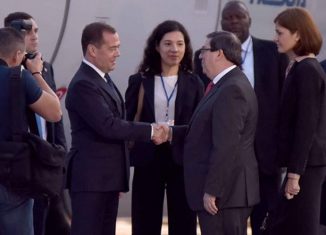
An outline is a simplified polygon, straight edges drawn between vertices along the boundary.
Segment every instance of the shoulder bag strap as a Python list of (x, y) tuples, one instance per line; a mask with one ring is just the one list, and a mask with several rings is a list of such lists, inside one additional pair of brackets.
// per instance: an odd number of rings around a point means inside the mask
[(10, 112), (12, 124), (11, 126), (12, 136), (12, 140), (17, 142), (22, 141), (22, 137), (23, 131), (22, 125), (24, 116), (23, 113), (23, 106), (25, 98), (24, 92), (21, 80), (22, 74), (22, 65), (11, 68), (10, 77)]

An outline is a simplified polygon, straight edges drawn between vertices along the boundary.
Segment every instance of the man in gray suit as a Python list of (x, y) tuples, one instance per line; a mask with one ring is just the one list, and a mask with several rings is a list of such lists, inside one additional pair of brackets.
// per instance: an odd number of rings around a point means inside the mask
[[(252, 228), (252, 235), (262, 235), (260, 228), (266, 214), (277, 200), (281, 182), (281, 172), (276, 160), (277, 156), (278, 127), (279, 123), (279, 109), (281, 89), (288, 61), (286, 56), (278, 53), (276, 45), (274, 42), (257, 38), (250, 34), (250, 30), (252, 21), (249, 10), (244, 1), (236, 0), (231, 0), (226, 2), (222, 10), (221, 25), (222, 30), (228, 31), (234, 33), (240, 40), (242, 44), (242, 62), (241, 66), (255, 91), (258, 102), (258, 108), (259, 112), (255, 140), (255, 153), (258, 161), (259, 169), (260, 195), (261, 200), (259, 204), (255, 206), (250, 219)], [(197, 51), (195, 57), (195, 72), (198, 73), (204, 82), (209, 80), (203, 73)]]
[(205, 45), (201, 49), (201, 54), (203, 69), (212, 82), (206, 90), (206, 94), (199, 104), (192, 117), (188, 129), (175, 127), (173, 137), (178, 141), (182, 135), (186, 135), (184, 153), (185, 184), (188, 203), (193, 210), (197, 211), (202, 235), (242, 235), (246, 234), (247, 221), (253, 206), (259, 202), (259, 189), (258, 168), (254, 150), (254, 138), (257, 121), (257, 101), (254, 91), (245, 75), (238, 67), (241, 63), (241, 43), (235, 35), (229, 32), (215, 32), (208, 35)]

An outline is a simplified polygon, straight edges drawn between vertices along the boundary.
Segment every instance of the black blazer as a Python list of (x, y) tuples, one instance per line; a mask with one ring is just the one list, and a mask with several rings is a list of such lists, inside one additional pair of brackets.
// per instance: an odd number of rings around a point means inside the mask
[(324, 60), (320, 62), (321, 65), (324, 71), (326, 72), (326, 60)]
[[(188, 124), (191, 117), (197, 105), (203, 96), (204, 88), (203, 84), (197, 76), (192, 74), (192, 73), (180, 71), (178, 75), (178, 81), (177, 94), (175, 104), (175, 125), (181, 125)], [(138, 73), (129, 77), (129, 84), (125, 95), (126, 99), (127, 119), (130, 120), (134, 120), (134, 117), (137, 111), (138, 99), (140, 84), (143, 83), (144, 91), (143, 109), (141, 114), (140, 121), (144, 122), (153, 123), (155, 122), (154, 100), (154, 76), (150, 75), (142, 75)], [(131, 161), (131, 165), (136, 166), (142, 166), (150, 163), (153, 159), (153, 157), (156, 147), (153, 143), (146, 143), (137, 141), (132, 149), (130, 153)], [(172, 155), (175, 163), (182, 165), (183, 147), (183, 143), (176, 145), (172, 144)]]
[[(63, 126), (63, 121), (62, 119), (58, 122), (50, 122), (46, 121), (47, 140), (48, 142), (63, 146), (66, 150), (67, 149), (67, 145)], [(44, 62), (43, 65), (42, 76), (51, 89), (55, 92), (56, 92), (56, 85), (54, 79), (53, 69), (51, 65), (47, 62)], [(35, 112), (29, 108), (27, 110), (27, 115), (29, 127), (29, 130), (33, 133), (37, 135), (39, 135), (39, 131), (37, 127), (35, 116)]]
[[(277, 139), (279, 124), (279, 108), (282, 84), (283, 82), (288, 61), (287, 57), (283, 54), (279, 54), (275, 43), (271, 41), (259, 39), (252, 36), (254, 64), (254, 78), (255, 82), (254, 89), (257, 97), (259, 113), (255, 141), (255, 150), (257, 159), (258, 159), (260, 171), (266, 174), (272, 174), (278, 171), (277, 160)], [(201, 63), (199, 56), (200, 51), (195, 52), (195, 71), (202, 79), (206, 85), (210, 81), (202, 71)]]
[[(66, 150), (67, 148), (66, 139), (65, 137), (63, 124), (63, 120), (62, 119), (58, 122), (54, 123), (50, 122), (46, 122), (47, 134), (47, 140), (48, 142), (57, 144), (63, 146)], [(52, 65), (47, 62), (43, 62), (43, 69), (42, 74), (44, 79), (53, 91), (56, 92), (56, 87)]]
[[(129, 177), (129, 160), (126, 150), (125, 140), (139, 140), (150, 141), (151, 137), (151, 126), (148, 124), (129, 122), (125, 120), (124, 102), (119, 92), (115, 86), (115, 92), (97, 72), (83, 62), (74, 76), (69, 86), (66, 99), (66, 106), (69, 116), (71, 125), (72, 145), (69, 155), (72, 159), (70, 161), (68, 171), (68, 184), (73, 192), (84, 191), (95, 191), (99, 192), (112, 191), (128, 191)], [(118, 97), (114, 94), (118, 93)]]
[(257, 119), (257, 103), (255, 94), (248, 80), (239, 68), (235, 68), (222, 77), (220, 81), (216, 84), (209, 94), (204, 97), (199, 104), (192, 117), (188, 128), (185, 134), (185, 128), (179, 127), (174, 128), (173, 137), (177, 141), (186, 134), (184, 153), (184, 174), (186, 193), (189, 205), (194, 210), (203, 210), (203, 199), (204, 193), (208, 193), (217, 197), (217, 204), (220, 209), (226, 208), (247, 207), (253, 206), (259, 202), (259, 188), (258, 167), (254, 150), (254, 137), (256, 129)]
[(295, 62), (290, 71), (285, 81), (283, 95), (282, 93), (281, 115), (279, 143), (280, 159), (281, 165), (288, 167), (288, 172), (296, 173), (302, 175), (307, 166), (326, 166), (326, 89), (326, 76), (322, 68), (316, 59), (311, 58), (307, 58), (299, 62)]

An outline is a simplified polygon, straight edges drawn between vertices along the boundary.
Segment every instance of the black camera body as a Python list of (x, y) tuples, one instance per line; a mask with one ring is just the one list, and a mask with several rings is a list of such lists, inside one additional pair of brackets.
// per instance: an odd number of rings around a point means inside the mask
[(36, 57), (36, 53), (26, 53), (21, 64), (26, 68), (27, 68), (26, 63), (26, 62), (29, 58), (31, 60), (35, 58)]
[(28, 31), (32, 29), (32, 21), (30, 20), (21, 19), (17, 20), (13, 20), (10, 24), (10, 27), (12, 27), (19, 31)]

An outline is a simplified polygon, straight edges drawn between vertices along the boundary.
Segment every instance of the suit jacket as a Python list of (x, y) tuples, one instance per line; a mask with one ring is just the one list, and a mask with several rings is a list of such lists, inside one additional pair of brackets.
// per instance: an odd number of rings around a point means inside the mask
[[(188, 72), (180, 71), (178, 75), (178, 79), (177, 94), (175, 104), (175, 125), (181, 125), (188, 124), (193, 113), (197, 105), (203, 96), (204, 86), (198, 77)], [(129, 85), (126, 92), (126, 98), (127, 120), (133, 120), (137, 110), (139, 89), (142, 82), (144, 89), (144, 95), (143, 106), (140, 121), (144, 122), (153, 123), (155, 122), (154, 95), (154, 75), (142, 75), (138, 73), (129, 77)], [(131, 165), (138, 166), (142, 166), (148, 164), (154, 159), (153, 157), (156, 147), (153, 143), (146, 143), (137, 141), (132, 149), (130, 153), (131, 161)], [(182, 161), (183, 151), (183, 143), (176, 145), (172, 143), (172, 155), (174, 162), (180, 165), (183, 165)]]
[(326, 60), (324, 60), (320, 62), (321, 65), (324, 71), (326, 72)]
[(84, 191), (95, 191), (99, 192), (118, 191), (128, 191), (129, 177), (129, 160), (126, 150), (125, 140), (136, 140), (151, 141), (151, 126), (148, 124), (129, 122), (125, 120), (125, 113), (123, 100), (120, 93), (116, 87), (110, 87), (98, 73), (86, 64), (82, 63), (79, 69), (74, 76), (69, 86), (66, 101), (66, 106), (69, 116), (71, 125), (72, 145), (69, 155), (72, 159), (70, 160), (68, 172), (68, 185), (73, 192)]
[(279, 145), (279, 153), (281, 165), (288, 167), (288, 172), (296, 173), (301, 175), (304, 174), (306, 166), (326, 166), (326, 151), (325, 153), (326, 144), (326, 76), (322, 68), (316, 59), (308, 58), (294, 63), (285, 81), (283, 95), (282, 93), (281, 114)]
[[(58, 122), (50, 122), (46, 121), (46, 125), (47, 139), (48, 142), (63, 146), (66, 150), (67, 149), (67, 145), (63, 126), (63, 121), (62, 119)], [(55, 92), (56, 92), (56, 87), (52, 65), (47, 62), (44, 62), (43, 65), (42, 75), (44, 79), (50, 88)], [(28, 109), (27, 114), (27, 115), (29, 126), (30, 131), (35, 134), (39, 135), (39, 131), (37, 127), (35, 116), (35, 113), (30, 109)]]
[[(257, 103), (255, 94), (248, 80), (239, 68), (235, 68), (226, 74), (201, 101), (196, 109), (190, 122), (185, 141), (184, 156), (184, 169), (186, 193), (189, 205), (194, 210), (203, 210), (203, 199), (204, 193), (208, 193), (217, 197), (217, 204), (219, 209), (227, 208), (248, 207), (252, 206), (259, 202), (259, 190), (258, 167), (254, 150), (254, 137), (256, 129), (257, 119)], [(176, 127), (172, 137), (178, 140), (184, 135), (185, 128), (180, 128)]]
[[(282, 84), (283, 82), (288, 61), (287, 57), (283, 54), (279, 54), (275, 42), (259, 39), (252, 36), (254, 64), (254, 76), (255, 84), (254, 89), (257, 97), (259, 113), (255, 141), (255, 150), (257, 159), (259, 164), (259, 168), (262, 173), (270, 175), (275, 173), (278, 171), (277, 158), (277, 149), (279, 121), (279, 108)], [(200, 51), (195, 52), (195, 72), (200, 75), (200, 76), (206, 85), (210, 80), (203, 74), (199, 55)]]
[[(66, 149), (67, 149), (67, 145), (65, 136), (64, 131), (63, 122), (62, 118), (60, 121), (55, 123), (51, 122), (46, 122), (47, 134), (47, 140), (48, 142), (57, 144), (62, 146)], [(44, 79), (53, 91), (56, 92), (56, 87), (52, 65), (47, 62), (43, 62), (43, 69), (42, 74)]]

